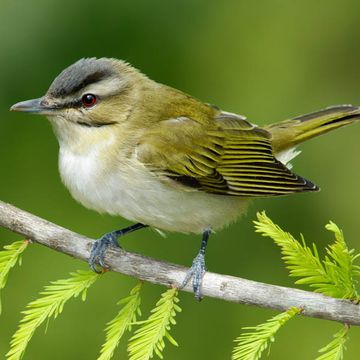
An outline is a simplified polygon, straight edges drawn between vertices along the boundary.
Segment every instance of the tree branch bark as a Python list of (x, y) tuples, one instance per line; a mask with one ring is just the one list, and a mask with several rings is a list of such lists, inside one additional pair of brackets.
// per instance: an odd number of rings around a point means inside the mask
[[(360, 307), (348, 300), (336, 299), (312, 292), (272, 285), (231, 276), (207, 272), (204, 276), (202, 290), (203, 295), (228, 301), (283, 311), (294, 306), (303, 309), (301, 314), (305, 316), (326, 319), (354, 325), (360, 325)], [(87, 261), (92, 246), (93, 240), (52, 223), (13, 206), (0, 201), (0, 225), (33, 241), (58, 251), (82, 260)], [(187, 268), (118, 249), (109, 249), (106, 255), (106, 264), (111, 270), (153, 283), (168, 286), (179, 286), (184, 278)], [(181, 290), (192, 292), (192, 286), (188, 285)]]

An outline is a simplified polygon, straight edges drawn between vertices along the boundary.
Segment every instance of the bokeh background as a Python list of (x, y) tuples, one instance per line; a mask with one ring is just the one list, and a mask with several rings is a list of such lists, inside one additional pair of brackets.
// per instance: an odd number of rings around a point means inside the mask
[[(348, 103), (360, 104), (360, 3), (356, 0), (249, 1), (228, 0), (220, 1), (198, 0), (118, 0), (96, 1), (2, 0), (0, 4), (0, 199), (11, 203), (70, 229), (94, 238), (103, 233), (129, 224), (124, 219), (101, 215), (87, 210), (73, 200), (59, 180), (57, 168), (58, 145), (45, 118), (7, 112), (10, 105), (18, 101), (41, 96), (55, 76), (65, 67), (83, 56), (105, 56), (125, 59), (154, 79), (180, 89), (226, 110), (246, 115), (253, 122), (265, 124), (319, 109), (330, 105)], [(360, 250), (359, 225), (360, 195), (360, 126), (353, 125), (302, 145), (303, 153), (295, 162), (294, 170), (323, 187), (321, 192), (255, 201), (243, 220), (212, 237), (208, 249), (207, 264), (210, 270), (274, 284), (294, 286), (280, 260), (279, 251), (270, 240), (255, 234), (252, 223), (257, 211), (265, 209), (272, 219), (294, 234), (303, 233), (307, 240), (323, 248), (333, 237), (323, 227), (331, 219), (343, 228), (349, 245)], [(46, 336), (42, 327), (35, 335), (23, 359), (95, 359), (104, 338), (103, 327), (117, 312), (117, 300), (126, 295), (137, 280), (109, 272), (89, 290), (87, 302), (72, 300), (57, 321), (50, 321)], [(261, 323), (276, 312), (209, 299), (196, 303), (191, 294), (180, 293), (182, 311), (173, 332), (181, 347), (166, 346), (165, 359), (229, 359), (234, 338), (240, 334), (241, 327)], [(34, 244), (24, 255), (23, 266), (12, 271), (7, 288), (2, 293), (4, 311), (0, 319), (0, 358), (4, 358), (11, 337), (21, 317), (20, 312), (49, 281), (67, 277), (70, 271), (87, 268), (87, 264)], [(271, 359), (315, 359), (318, 349), (330, 341), (339, 325), (331, 322), (299, 317), (281, 331), (272, 349)], [(122, 241), (127, 249), (188, 266), (199, 247), (199, 237), (171, 233), (165, 240), (154, 232), (146, 230), (128, 236)], [(164, 288), (146, 283), (143, 288), (143, 314), (147, 315)], [(346, 359), (357, 359), (360, 351), (360, 329), (353, 328)], [(0, 244), (5, 245), (21, 237), (0, 229)], [(126, 359), (125, 340), (114, 358)]]

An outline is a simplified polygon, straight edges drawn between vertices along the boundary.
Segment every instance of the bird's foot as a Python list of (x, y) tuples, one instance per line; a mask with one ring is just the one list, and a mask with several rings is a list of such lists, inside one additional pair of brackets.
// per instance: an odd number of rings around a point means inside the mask
[(191, 267), (187, 272), (186, 276), (180, 287), (181, 288), (182, 288), (187, 285), (187, 284), (190, 280), (192, 277), (192, 285), (196, 300), (201, 301), (202, 297), (201, 290), (203, 277), (207, 269), (206, 270), (205, 261), (205, 256), (204, 252), (200, 251), (199, 253), (194, 259)]
[(109, 247), (118, 248), (122, 248), (118, 243), (117, 239), (131, 232), (147, 227), (148, 226), (141, 223), (137, 223), (120, 230), (118, 230), (104, 234), (100, 239), (96, 240), (91, 250), (90, 256), (88, 262), (92, 270), (98, 273), (102, 272), (99, 271), (97, 265), (99, 265), (104, 268), (106, 268), (105, 261), (105, 253)]
[(105, 261), (105, 253), (109, 247), (118, 248), (122, 248), (118, 243), (117, 238), (118, 236), (116, 232), (111, 232), (103, 235), (100, 239), (96, 240), (91, 250), (90, 256), (88, 262), (91, 268), (94, 272), (101, 273), (99, 270), (97, 265), (99, 265), (103, 268), (106, 268)]

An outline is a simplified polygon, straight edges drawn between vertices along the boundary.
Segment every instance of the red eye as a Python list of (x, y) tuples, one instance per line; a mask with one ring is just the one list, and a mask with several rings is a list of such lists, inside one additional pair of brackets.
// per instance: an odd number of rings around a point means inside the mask
[(82, 96), (81, 100), (82, 104), (86, 107), (91, 107), (95, 105), (97, 101), (97, 97), (95, 95), (91, 94), (86, 94)]

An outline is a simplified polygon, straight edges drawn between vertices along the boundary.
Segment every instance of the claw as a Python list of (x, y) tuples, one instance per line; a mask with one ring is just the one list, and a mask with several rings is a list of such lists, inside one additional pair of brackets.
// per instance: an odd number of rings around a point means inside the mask
[(106, 268), (105, 261), (104, 257), (105, 251), (101, 254), (100, 255), (98, 261), (99, 265), (103, 268)]
[(109, 233), (104, 235), (98, 240), (96, 240), (91, 250), (90, 256), (88, 262), (92, 270), (98, 273), (103, 272), (99, 270), (97, 265), (99, 265), (103, 268), (106, 268), (105, 259), (105, 253), (109, 247), (121, 247), (118, 243), (116, 238), (113, 233)]
[(187, 285), (191, 278), (193, 279), (192, 284), (195, 297), (197, 301), (201, 301), (202, 297), (201, 289), (203, 277), (206, 271), (205, 260), (205, 252), (208, 240), (211, 233), (211, 228), (207, 228), (203, 233), (203, 235), (200, 250), (198, 254), (194, 259), (191, 268), (187, 272), (185, 278), (180, 287), (180, 289)]
[(99, 270), (98, 265), (100, 265), (103, 269), (107, 269), (105, 262), (105, 256), (106, 252), (109, 247), (117, 248), (121, 248), (117, 240), (117, 238), (129, 233), (148, 226), (140, 223), (138, 223), (128, 227), (124, 229), (111, 232), (104, 235), (99, 239), (95, 241), (90, 254), (88, 261), (90, 267), (93, 271), (100, 274), (103, 270)]
[(192, 284), (195, 297), (197, 301), (201, 301), (202, 297), (201, 291), (202, 281), (204, 275), (206, 271), (205, 261), (205, 257), (203, 253), (200, 252), (194, 259), (191, 267), (187, 272), (186, 276), (183, 282), (182, 283), (180, 288), (183, 288), (190, 280), (192, 277)]

